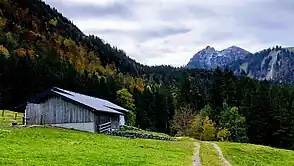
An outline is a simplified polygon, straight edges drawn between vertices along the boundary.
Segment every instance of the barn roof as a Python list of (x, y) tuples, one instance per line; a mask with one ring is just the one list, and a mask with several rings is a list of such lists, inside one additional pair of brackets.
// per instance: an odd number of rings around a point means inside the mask
[(91, 108), (95, 110), (93, 111), (98, 111), (111, 113), (118, 114), (123, 114), (127, 112), (129, 112), (130, 111), (117, 105), (109, 101), (102, 99), (74, 92), (55, 87), (52, 88), (38, 95), (33, 98), (29, 99), (28, 103), (29, 102), (32, 102), (37, 101), (51, 94), (55, 94), (56, 95), (77, 103)]

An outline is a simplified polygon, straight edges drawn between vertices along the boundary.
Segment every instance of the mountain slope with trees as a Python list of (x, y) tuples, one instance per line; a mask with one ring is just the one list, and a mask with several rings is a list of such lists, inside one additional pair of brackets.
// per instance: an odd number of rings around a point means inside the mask
[(243, 74), (237, 77), (229, 70), (222, 71), (218, 68), (213, 71), (183, 68), (176, 68), (169, 66), (144, 66), (127, 57), (123, 51), (106, 43), (101, 39), (95, 36), (86, 36), (73, 24), (54, 9), (39, 0), (1, 0), (0, 23), (0, 109), (18, 110), (15, 107), (23, 103), (30, 97), (48, 88), (54, 86), (106, 99), (121, 105), (132, 110), (131, 114), (127, 116), (128, 123), (144, 129), (171, 134), (188, 135), (204, 140), (227, 140), (239, 142), (247, 142), (268, 145), (290, 149), (294, 149), (294, 101), (294, 86), (285, 84), (277, 84), (265, 81), (256, 81)]
[(276, 82), (280, 82), (293, 83), (294, 81), (294, 77), (293, 73), (294, 69), (293, 63), (294, 65), (294, 53), (291, 49), (285, 48), (280, 47), (282, 46), (276, 46), (276, 47), (263, 50), (254, 54), (249, 55), (245, 58), (234, 62), (228, 65), (229, 68), (233, 70), (236, 74), (240, 74), (244, 70), (247, 75), (255, 79), (262, 80), (266, 79), (267, 80), (271, 80)]
[(213, 47), (207, 46), (206, 48), (200, 51), (194, 55), (188, 63), (186, 67), (191, 68), (195, 68), (214, 69), (218, 67), (223, 68), (228, 68), (233, 71), (237, 75), (244, 71), (249, 77), (260, 80), (269, 80), (277, 82), (292, 83), (294, 82), (294, 77), (293, 72), (294, 68), (293, 63), (294, 65), (294, 53), (292, 47), (284, 48), (280, 46), (276, 46), (272, 48), (265, 49), (255, 53), (254, 54), (250, 53), (243, 49), (235, 46), (230, 47), (221, 51), (216, 51)]

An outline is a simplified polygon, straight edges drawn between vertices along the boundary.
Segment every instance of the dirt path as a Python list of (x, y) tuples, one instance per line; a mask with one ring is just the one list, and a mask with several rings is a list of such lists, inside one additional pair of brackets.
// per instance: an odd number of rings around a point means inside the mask
[(224, 166), (232, 166), (224, 157), (220, 148), (217, 144), (213, 143), (212, 143), (214, 148), (216, 149), (218, 153), (220, 158), (223, 162), (224, 164)]
[(192, 166), (201, 166), (200, 156), (199, 155), (200, 147), (200, 143), (196, 142), (195, 143), (195, 148), (192, 164)]

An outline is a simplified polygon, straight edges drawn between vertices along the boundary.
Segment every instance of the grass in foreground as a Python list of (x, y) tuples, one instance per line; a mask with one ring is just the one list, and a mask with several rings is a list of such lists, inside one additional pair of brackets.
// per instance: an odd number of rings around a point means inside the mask
[(250, 165), (259, 166), (293, 166), (294, 164), (294, 151), (279, 149), (263, 146), (259, 145), (245, 144), (237, 143), (219, 142), (218, 144), (222, 150), (223, 154), (225, 157), (232, 165), (237, 166), (252, 166)]
[(6, 110), (0, 110), (0, 126), (12, 126), (12, 123), (15, 122), (18, 124), (22, 124), (23, 118), (23, 114), (21, 113), (14, 112)]
[(45, 128), (22, 128), (20, 129), (0, 129), (0, 140), (1, 144), (0, 149), (0, 165), (20, 165), (24, 166), (31, 165), (48, 165), (52, 166), (59, 165), (68, 165), (83, 166), (87, 165), (91, 166), (96, 165), (139, 165), (159, 165), (180, 166), (191, 165), (194, 146), (193, 142), (163, 141), (157, 140), (135, 139), (124, 138), (99, 134), (75, 131), (63, 129)]
[(207, 142), (201, 142), (200, 147), (200, 157), (202, 166), (222, 166), (222, 161), (220, 159), (218, 154), (216, 150), (211, 143)]

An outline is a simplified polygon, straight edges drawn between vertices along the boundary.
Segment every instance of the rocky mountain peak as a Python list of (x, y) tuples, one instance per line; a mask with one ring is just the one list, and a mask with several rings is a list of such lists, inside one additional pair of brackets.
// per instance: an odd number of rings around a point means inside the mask
[(187, 65), (187, 67), (192, 68), (203, 68), (208, 69), (215, 68), (219, 66), (224, 66), (236, 60), (245, 58), (246, 54), (247, 55), (251, 53), (237, 46), (234, 45), (220, 51), (215, 50), (214, 48), (210, 46), (206, 46), (205, 48), (198, 52), (192, 57)]

